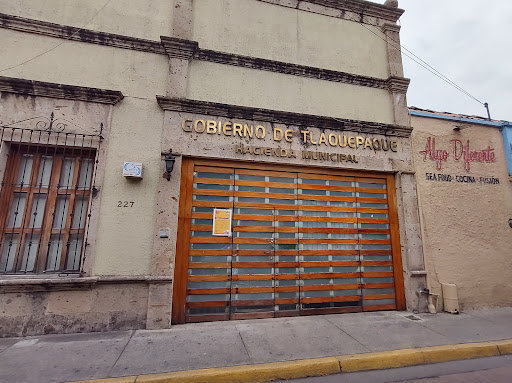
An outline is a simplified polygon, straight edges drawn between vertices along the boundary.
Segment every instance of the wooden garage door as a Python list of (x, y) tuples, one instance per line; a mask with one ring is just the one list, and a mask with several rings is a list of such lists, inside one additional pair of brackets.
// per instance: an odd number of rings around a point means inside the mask
[[(402, 273), (394, 192), (393, 176), (352, 172), (314, 171), (292, 168), (250, 167), (226, 163), (212, 166), (205, 162), (185, 159), (183, 166), (173, 308), (173, 323), (365, 311), (405, 309)], [(233, 237), (216, 237), (212, 236), (213, 208), (233, 209)]]

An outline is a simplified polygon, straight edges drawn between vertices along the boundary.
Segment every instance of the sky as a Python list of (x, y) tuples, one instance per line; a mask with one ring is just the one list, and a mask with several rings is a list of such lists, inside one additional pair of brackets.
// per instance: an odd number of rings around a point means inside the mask
[[(489, 103), (492, 119), (512, 121), (512, 0), (399, 0), (399, 8), (406, 10), (399, 22), (402, 26), (400, 34), (402, 46), (406, 48), (480, 101)], [(473, 115), (488, 116), (484, 106), (451, 86), (414, 62), (403, 54), (403, 59), (405, 76), (411, 79), (408, 95), (408, 105), (426, 109)]]

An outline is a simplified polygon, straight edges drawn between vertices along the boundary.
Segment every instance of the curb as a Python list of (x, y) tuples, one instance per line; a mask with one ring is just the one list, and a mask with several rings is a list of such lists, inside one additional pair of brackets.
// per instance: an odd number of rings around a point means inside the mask
[(76, 383), (220, 383), (229, 381), (231, 383), (261, 383), (273, 381), (343, 373), (394, 368), (484, 357), (499, 356), (512, 354), (512, 340), (486, 342), (449, 345), (360, 354), (272, 363), (204, 369), (155, 374), (81, 381)]

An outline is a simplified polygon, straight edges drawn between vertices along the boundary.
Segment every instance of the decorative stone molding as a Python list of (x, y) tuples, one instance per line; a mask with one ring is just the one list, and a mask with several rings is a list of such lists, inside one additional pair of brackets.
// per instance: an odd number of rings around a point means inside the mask
[(132, 37), (84, 29), (52, 23), (0, 13), (0, 27), (13, 30), (69, 40), (73, 41), (77, 41), (126, 49), (141, 51), (158, 54), (165, 54), (165, 50), (159, 42), (155, 41)]
[(401, 137), (409, 137), (412, 131), (412, 127), (364, 121), (362, 121), (295, 113), (224, 104), (188, 99), (168, 98), (161, 96), (157, 96), (157, 100), (161, 108), (167, 111), (171, 111), (215, 116), (229, 118), (235, 118), (299, 126), (311, 126), (327, 128), (337, 130), (386, 135)]
[[(360, 0), (340, 0), (336, 1), (330, 0), (310, 0), (306, 1), (298, 0), (258, 0), (263, 2), (286, 7), (338, 18), (365, 23), (365, 24), (376, 25), (382, 24), (382, 20), (390, 22), (396, 22), (405, 11), (394, 6), (388, 6)], [(358, 19), (353, 19), (355, 14)]]
[(170, 58), (175, 58), (187, 60), (191, 60), (199, 49), (198, 42), (182, 39), (171, 37), (161, 36), (161, 43)]
[(170, 58), (177, 58), (187, 60), (194, 59), (221, 64), (230, 65), (259, 70), (269, 71), (303, 77), (312, 78), (328, 81), (345, 83), (355, 85), (383, 89), (389, 89), (391, 85), (398, 81), (402, 80), (408, 84), (409, 80), (396, 77), (392, 77), (387, 80), (366, 76), (331, 70), (301, 65), (271, 60), (209, 50), (200, 48), (198, 42), (161, 36), (162, 43)]
[(388, 23), (384, 23), (381, 27), (381, 30), (385, 33), (389, 31), (390, 32), (394, 32), (399, 33), (401, 28), (401, 26), (397, 24)]
[(115, 105), (124, 98), (123, 94), (119, 91), (108, 90), (70, 85), (67, 85), (14, 78), (0, 76), (0, 92), (4, 92), (36, 96), (91, 102)]
[(340, 82), (355, 85), (385, 89), (388, 87), (386, 80), (377, 78), (324, 69), (270, 60), (214, 51), (210, 50), (199, 49), (194, 58), (199, 60), (254, 69), (275, 72), (303, 77), (319, 79), (327, 81)]
[(391, 76), (387, 81), (388, 86), (389, 90), (393, 93), (406, 93), (408, 89), (410, 83), (410, 79), (401, 77), (399, 77)]
[(0, 278), (0, 293), (24, 292), (61, 291), (86, 290), (91, 288), (96, 285), (103, 284), (147, 284), (151, 285), (158, 284), (168, 284), (172, 282), (172, 277), (162, 276), (106, 276), (84, 277), (73, 276), (67, 277), (49, 277), (41, 278), (33, 277), (31, 278), (11, 276), (7, 278)]
[[(82, 42), (160, 54), (167, 54), (171, 59), (190, 60), (195, 59), (223, 64), (287, 74), (304, 77), (376, 88), (385, 89), (389, 87), (388, 83), (383, 79), (337, 71), (288, 63), (227, 53), (204, 49), (200, 49), (198, 43), (194, 41), (172, 37), (162, 36), (160, 42), (119, 35), (83, 29), (14, 16), (0, 13), (0, 27), (25, 32)], [(179, 68), (181, 64), (173, 63), (174, 71), (183, 76), (189, 72), (185, 68)], [(383, 27), (394, 31), (398, 26), (387, 22)], [(181, 84), (178, 88), (182, 89), (185, 85)]]

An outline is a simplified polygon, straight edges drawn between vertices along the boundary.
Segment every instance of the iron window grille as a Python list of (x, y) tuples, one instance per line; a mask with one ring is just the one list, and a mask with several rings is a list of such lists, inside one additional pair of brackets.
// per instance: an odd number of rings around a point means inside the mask
[(0, 274), (70, 273), (74, 274), (82, 272), (86, 249), (89, 225), (91, 198), (96, 189), (94, 185), (97, 166), (97, 158), (102, 138), (102, 126), (97, 134), (84, 134), (65, 132), (67, 123), (56, 123), (52, 114), (50, 118), (45, 120), (39, 119), (34, 130), (10, 126), (0, 126), (1, 148), (5, 168), (0, 195)]

